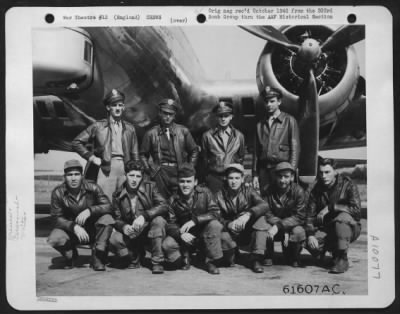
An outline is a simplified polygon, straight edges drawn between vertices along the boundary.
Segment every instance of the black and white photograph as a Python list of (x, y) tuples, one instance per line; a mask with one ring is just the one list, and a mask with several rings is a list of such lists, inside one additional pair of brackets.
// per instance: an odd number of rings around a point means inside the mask
[[(268, 299), (273, 308), (294, 307), (295, 297), (303, 297), (300, 307), (354, 307), (348, 297), (372, 298), (371, 285), (383, 277), (380, 260), (382, 252), (381, 238), (391, 236), (391, 229), (371, 224), (394, 214), (390, 199), (381, 215), (370, 185), (377, 186), (375, 154), (379, 151), (379, 129), (391, 126), (381, 120), (379, 125), (368, 122), (369, 99), (381, 90), (392, 88), (385, 77), (381, 81), (383, 88), (370, 88), (379, 81), (372, 70), (368, 43), (374, 30), (361, 18), (355, 23), (349, 15), (342, 23), (330, 22), (329, 9), (321, 10), (321, 23), (304, 21), (312, 9), (298, 9), (290, 21), (280, 23), (207, 23), (217, 16), (230, 20), (235, 11), (221, 7), (203, 10), (196, 23), (158, 23), (158, 11), (127, 10), (123, 15), (102, 10), (70, 14), (76, 25), (52, 25), (52, 14), (44, 16), (47, 25), (32, 24), (29, 35), (30, 59), (23, 75), (29, 77), (32, 108), (25, 104), (29, 146), (33, 161), (19, 167), (31, 167), (29, 180), (33, 213), (25, 210), (19, 194), (8, 193), (8, 241), (29, 243), (26, 254), (34, 259), (28, 262), (30, 302), (38, 304), (38, 308), (88, 309), (191, 308), (269, 308)], [(125, 303), (100, 306), (87, 298), (81, 303), (68, 307), (74, 297), (91, 297), (104, 303), (110, 297), (137, 297)], [(129, 24), (147, 18), (146, 25), (135, 26)], [(275, 12), (289, 14), (294, 10), (274, 8)], [(54, 16), (68, 20), (69, 12)], [(310, 305), (311, 297), (320, 298), (317, 304)], [(265, 10), (252, 8), (270, 18)], [(100, 20), (112, 20), (105, 27)], [(385, 273), (393, 271), (389, 262)], [(7, 258), (16, 259), (14, 250)], [(178, 296), (188, 297), (176, 302)]]

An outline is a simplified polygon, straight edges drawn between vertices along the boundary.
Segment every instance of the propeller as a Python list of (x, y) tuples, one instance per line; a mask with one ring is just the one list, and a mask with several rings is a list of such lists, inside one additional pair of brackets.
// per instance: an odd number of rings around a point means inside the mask
[(275, 28), (271, 26), (238, 26), (241, 28), (256, 36), (269, 41), (283, 46), (289, 49), (291, 49), (297, 51), (301, 48), (297, 45), (290, 42), (288, 38), (281, 32)]
[(365, 37), (365, 27), (358, 25), (344, 25), (337, 29), (321, 46), (321, 50), (329, 50), (335, 47), (346, 47), (364, 39)]
[(339, 28), (322, 43), (311, 37), (311, 32), (306, 32), (300, 45), (294, 43), (289, 40), (285, 34), (271, 26), (239, 26), (254, 35), (291, 50), (295, 57), (296, 66), (301, 69), (301, 76), (303, 80), (299, 89), (299, 116), (298, 121), (300, 130), (301, 146), (301, 153), (299, 161), (299, 173), (303, 180), (311, 183), (315, 178), (317, 171), (320, 121), (317, 86), (314, 71), (318, 67), (318, 62), (327, 56), (330, 50), (347, 47), (365, 38), (365, 27), (356, 25), (346, 25)]

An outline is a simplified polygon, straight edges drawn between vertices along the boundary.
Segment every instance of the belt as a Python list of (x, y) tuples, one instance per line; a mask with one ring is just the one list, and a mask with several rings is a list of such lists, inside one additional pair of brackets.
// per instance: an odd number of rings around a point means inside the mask
[(112, 159), (118, 159), (122, 160), (123, 159), (123, 155), (112, 155)]
[(177, 163), (164, 163), (166, 162), (160, 164), (164, 166), (169, 166), (173, 167), (177, 166)]

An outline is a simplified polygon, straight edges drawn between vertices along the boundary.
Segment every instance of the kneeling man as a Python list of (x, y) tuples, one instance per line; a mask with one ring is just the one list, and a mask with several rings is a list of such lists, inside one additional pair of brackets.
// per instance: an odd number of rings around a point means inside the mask
[(347, 253), (349, 248), (349, 244), (354, 241), (359, 237), (361, 230), (360, 220), (361, 216), (360, 210), (361, 204), (358, 189), (350, 178), (340, 175), (336, 170), (336, 164), (333, 159), (325, 158), (320, 158), (319, 162), (317, 183), (312, 190), (310, 195), (307, 212), (306, 230), (308, 235), (307, 248), (313, 256), (318, 258), (322, 261), (326, 251), (331, 251), (333, 258), (333, 265), (329, 272), (334, 273), (343, 273), (347, 271), (349, 267)]
[(252, 268), (254, 272), (261, 273), (264, 271), (261, 263), (266, 247), (266, 232), (264, 216), (267, 210), (267, 204), (253, 188), (244, 184), (244, 167), (240, 164), (229, 164), (225, 170), (226, 179), (225, 186), (216, 195), (216, 200), (221, 212), (221, 218), (224, 228), (222, 235), (222, 244), (224, 251), (224, 257), (232, 267), (234, 263), (235, 249), (237, 250), (237, 242), (240, 244), (247, 244), (252, 243)]
[(265, 190), (264, 198), (268, 203), (270, 210), (266, 216), (266, 219), (269, 225), (267, 235), (267, 247), (266, 258), (263, 263), (267, 266), (273, 265), (274, 241), (281, 241), (283, 253), (287, 263), (295, 267), (301, 266), (300, 259), (300, 254), (307, 236), (303, 227), (306, 215), (306, 198), (305, 193), (301, 186), (294, 182), (295, 171), (292, 165), (287, 162), (281, 162), (276, 165), (274, 179), (271, 185)]
[(179, 188), (178, 193), (172, 196), (169, 200), (169, 223), (167, 229), (168, 236), (163, 243), (163, 248), (166, 254), (167, 261), (176, 267), (181, 267), (186, 270), (190, 268), (189, 251), (196, 248), (205, 254), (207, 271), (211, 274), (219, 274), (218, 264), (223, 255), (221, 244), (221, 236), (222, 226), (218, 220), (219, 216), (219, 210), (209, 189), (198, 185), (194, 168), (191, 164), (183, 164), (178, 171), (178, 184)]
[(91, 244), (92, 248), (92, 261), (91, 265), (95, 271), (104, 271), (107, 257), (108, 242), (113, 228), (114, 220), (111, 215), (111, 205), (107, 197), (98, 185), (84, 180), (82, 174), (83, 167), (78, 160), (70, 160), (64, 163), (64, 183), (56, 187), (53, 191), (51, 197), (51, 214), (55, 221), (55, 226), (48, 238), (48, 243), (66, 258), (66, 269), (73, 268), (76, 263), (78, 256), (76, 245), (81, 244)]
[(150, 239), (152, 262), (152, 274), (159, 274), (163, 273), (162, 263), (164, 259), (162, 248), (162, 242), (165, 237), (165, 231), (166, 221), (163, 217), (168, 213), (168, 208), (165, 200), (156, 188), (155, 183), (143, 181), (143, 174), (144, 168), (140, 161), (130, 161), (125, 165), (126, 181), (113, 195), (113, 208), (116, 222), (115, 227), (116, 231), (112, 235), (110, 240), (111, 250), (115, 252), (121, 259), (122, 267), (135, 268), (140, 267), (140, 259), (143, 258), (145, 253), (144, 244)]

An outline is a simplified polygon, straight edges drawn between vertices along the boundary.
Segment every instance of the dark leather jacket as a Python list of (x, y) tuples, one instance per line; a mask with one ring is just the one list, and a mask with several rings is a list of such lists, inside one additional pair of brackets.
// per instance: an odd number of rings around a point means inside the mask
[[(330, 188), (326, 187), (318, 181), (310, 193), (307, 209), (306, 232), (308, 236), (314, 234), (318, 229), (323, 227), (335, 220), (335, 218), (339, 213), (344, 212), (349, 213), (354, 220), (354, 223), (359, 222), (361, 218), (361, 203), (358, 188), (349, 177), (338, 174), (334, 185)], [(324, 218), (324, 226), (315, 226), (315, 219), (319, 212), (327, 206), (329, 211)]]
[[(112, 133), (109, 119), (104, 119), (95, 122), (82, 132), (73, 140), (72, 145), (73, 150), (77, 152), (81, 156), (87, 160), (93, 155), (94, 155), (102, 159), (101, 169), (106, 174), (110, 172), (110, 167), (112, 155), (112, 148), (111, 144), (113, 131)], [(124, 154), (124, 164), (130, 160), (139, 160), (138, 145), (135, 129), (133, 125), (125, 121), (122, 121), (122, 146)], [(84, 146), (92, 140), (94, 140), (94, 153), (91, 152)]]
[[(153, 177), (158, 172), (162, 158), (161, 154), (160, 139), (161, 134), (164, 132), (160, 125), (158, 125), (145, 132), (140, 149), (140, 158), (144, 165), (146, 172)], [(172, 138), (176, 155), (177, 163), (179, 165), (185, 162), (189, 162), (195, 166), (197, 162), (199, 151), (197, 146), (191, 134), (187, 128), (174, 122), (170, 127), (170, 134)], [(155, 165), (155, 169), (152, 169), (148, 162), (149, 156), (151, 156)]]
[(167, 230), (167, 234), (178, 240), (180, 239), (180, 232), (179, 228), (187, 222), (191, 220), (198, 226), (204, 225), (212, 220), (219, 219), (220, 212), (211, 192), (207, 187), (197, 185), (194, 190), (192, 197), (193, 202), (190, 208), (178, 193), (172, 196), (169, 200), (169, 216)]
[(75, 225), (75, 219), (80, 213), (86, 209), (90, 209), (92, 217), (99, 217), (106, 214), (112, 214), (111, 205), (107, 197), (102, 190), (97, 184), (82, 180), (81, 191), (77, 200), (69, 191), (66, 184), (64, 183), (58, 186), (52, 191), (51, 200), (51, 214), (55, 221), (55, 227), (72, 233)]
[(223, 173), (227, 165), (234, 163), (243, 163), (245, 154), (245, 142), (243, 134), (239, 131), (231, 126), (231, 134), (228, 141), (226, 150), (221, 139), (218, 135), (219, 128), (210, 129), (203, 134), (201, 144), (202, 151), (201, 152), (205, 168), (210, 172)]
[(260, 167), (272, 168), (278, 163), (282, 161), (288, 161), (296, 170), (300, 151), (299, 131), (296, 119), (292, 116), (282, 111), (279, 116), (274, 121), (270, 130), (266, 119), (257, 123), (255, 139), (255, 147), (253, 155), (253, 175), (257, 175), (259, 171)]
[(234, 220), (243, 214), (247, 212), (251, 213), (251, 221), (254, 221), (266, 213), (268, 205), (254, 189), (250, 186), (246, 186), (242, 184), (242, 185), (237, 194), (237, 198), (235, 202), (236, 203), (232, 202), (232, 198), (229, 194), (228, 190), (224, 187), (223, 189), (217, 192), (215, 196), (218, 207), (219, 206), (221, 213), (220, 221), (226, 228), (228, 223)]
[(303, 189), (297, 183), (292, 183), (286, 193), (281, 196), (279, 194), (275, 184), (269, 185), (265, 193), (264, 199), (269, 203), (269, 210), (266, 216), (267, 222), (278, 227), (279, 230), (283, 230), (286, 232), (290, 231), (293, 227), (304, 224), (306, 217), (306, 195)]
[(150, 221), (157, 216), (166, 216), (168, 212), (168, 206), (166, 201), (158, 191), (154, 183), (152, 182), (143, 181), (140, 185), (137, 191), (138, 202), (140, 202), (144, 210), (135, 212), (135, 215), (133, 215), (129, 196), (126, 189), (126, 185), (124, 184), (116, 191), (113, 194), (113, 201), (112, 205), (114, 213), (114, 217), (116, 221), (115, 225), (115, 229), (123, 233), (123, 227), (128, 224), (132, 224), (133, 222), (138, 216), (143, 215), (146, 221)]

